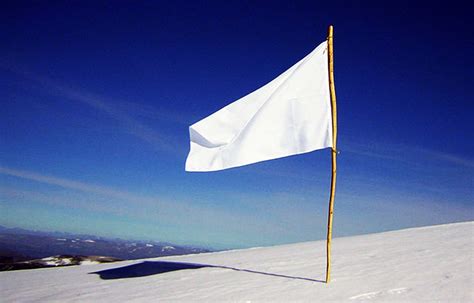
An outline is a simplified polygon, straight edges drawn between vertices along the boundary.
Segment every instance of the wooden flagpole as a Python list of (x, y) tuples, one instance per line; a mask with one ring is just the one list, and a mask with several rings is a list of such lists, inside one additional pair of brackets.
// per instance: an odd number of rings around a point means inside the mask
[(327, 242), (327, 252), (326, 283), (329, 283), (330, 279), (331, 261), (331, 243), (332, 233), (333, 215), (335, 194), (336, 180), (336, 165), (337, 149), (336, 145), (337, 139), (337, 112), (334, 79), (333, 40), (333, 27), (334, 26), (330, 25), (328, 31), (328, 62), (329, 84), (331, 104), (332, 113), (332, 117), (333, 145), (331, 155), (332, 153), (332, 171), (330, 195), (329, 204), (328, 219)]

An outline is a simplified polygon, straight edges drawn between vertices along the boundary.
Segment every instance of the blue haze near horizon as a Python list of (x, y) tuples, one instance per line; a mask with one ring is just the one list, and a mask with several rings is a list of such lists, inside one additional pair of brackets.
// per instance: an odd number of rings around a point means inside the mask
[(474, 153), (472, 116), (474, 105), (468, 91), (473, 78), (473, 27), (468, 5), (417, 4), (412, 2), (367, 2), (357, 5), (346, 2), (308, 1), (256, 3), (250, 1), (164, 2), (145, 1), (138, 4), (131, 1), (105, 2), (12, 2), (4, 2), (0, 15), (0, 100), (0, 225), (135, 239), (146, 239), (217, 248), (238, 248), (325, 239), (330, 178), (330, 150), (323, 150), (213, 173), (185, 173), (184, 163), (189, 147), (188, 126), (267, 83), (302, 58), (325, 39), (328, 25), (334, 24), (335, 71), (339, 124), (338, 146), (340, 150), (334, 224), (334, 237), (420, 226), (474, 220)]

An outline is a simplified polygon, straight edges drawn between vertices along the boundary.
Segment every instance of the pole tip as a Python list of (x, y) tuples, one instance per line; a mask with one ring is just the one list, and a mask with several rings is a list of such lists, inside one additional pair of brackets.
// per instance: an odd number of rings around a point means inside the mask
[(333, 25), (329, 25), (328, 30), (328, 37), (332, 37), (333, 35)]

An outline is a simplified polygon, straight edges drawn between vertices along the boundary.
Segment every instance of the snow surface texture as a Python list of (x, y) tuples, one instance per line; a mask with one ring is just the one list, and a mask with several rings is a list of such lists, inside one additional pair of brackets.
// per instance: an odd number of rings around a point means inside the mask
[(214, 302), (323, 302), (331, 300), (350, 302), (356, 301), (447, 302), (474, 302), (473, 280), (474, 222), (467, 222), (334, 239), (333, 244), (333, 263), (332, 280), (330, 284), (323, 283), (325, 272), (325, 241), (310, 242), (279, 246), (193, 255), (167, 257), (96, 265), (0, 272), (0, 290), (2, 302), (84, 302), (122, 302), (126, 301), (143, 302), (193, 302), (197, 301)]

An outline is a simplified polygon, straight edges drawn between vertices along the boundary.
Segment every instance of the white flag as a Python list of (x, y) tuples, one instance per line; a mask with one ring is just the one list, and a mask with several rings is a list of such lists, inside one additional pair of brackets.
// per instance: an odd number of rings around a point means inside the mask
[(236, 167), (258, 162), (312, 151), (332, 146), (332, 124), (328, 72), (328, 59), (327, 40), (308, 55), (278, 77), (259, 89), (226, 106), (213, 114), (190, 126), (190, 151), (186, 161), (186, 171), (213, 171)]

